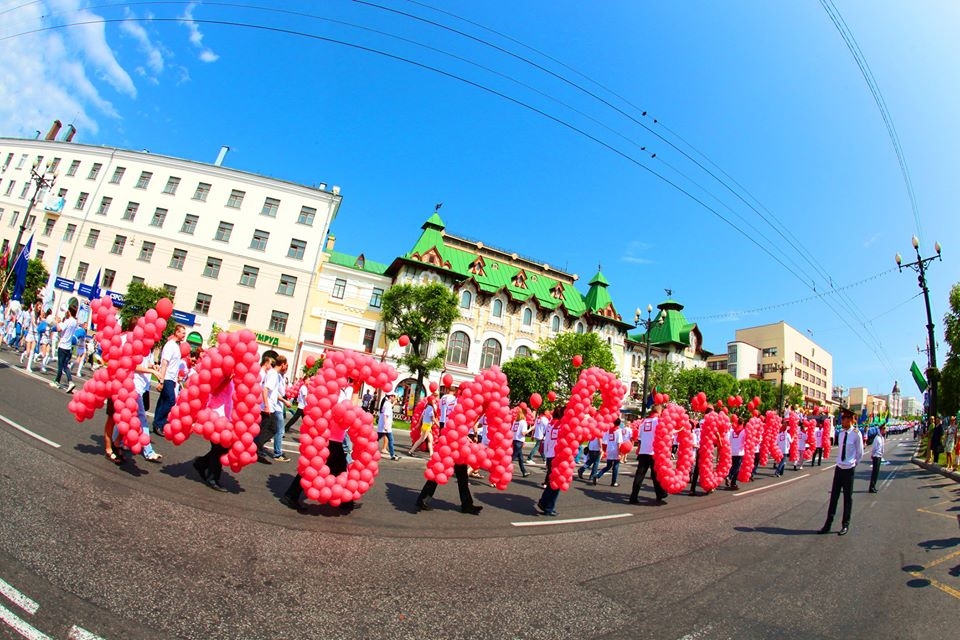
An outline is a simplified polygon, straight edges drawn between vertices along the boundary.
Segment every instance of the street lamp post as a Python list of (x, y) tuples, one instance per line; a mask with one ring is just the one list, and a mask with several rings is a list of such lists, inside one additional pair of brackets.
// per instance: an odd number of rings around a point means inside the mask
[(779, 397), (778, 405), (780, 414), (782, 415), (784, 407), (783, 408), (784, 400), (784, 377), (785, 371), (792, 369), (792, 364), (788, 366), (782, 361), (781, 365), (775, 365), (780, 374)]
[(645, 331), (645, 357), (642, 396), (641, 418), (646, 417), (647, 405), (647, 390), (649, 378), (650, 357), (651, 347), (651, 329), (654, 324), (663, 324), (663, 316), (659, 317), (657, 321), (652, 320), (652, 305), (648, 304), (647, 309), (647, 317), (645, 321), (641, 317), (641, 311), (638, 307), (635, 312), (634, 324), (636, 328), (643, 324)]
[(925, 258), (921, 257), (919, 249), (919, 240), (915, 234), (912, 238), (912, 244), (916, 252), (917, 260), (903, 265), (901, 254), (897, 253), (895, 259), (898, 266), (898, 270), (902, 272), (903, 268), (911, 268), (918, 273), (918, 283), (923, 292), (926, 311), (928, 339), (929, 344), (928, 353), (927, 379), (929, 386), (929, 398), (928, 417), (937, 418), (937, 390), (939, 374), (936, 363), (936, 346), (933, 323), (929, 297), (929, 290), (926, 278), (926, 269), (928, 264), (934, 260), (941, 260), (941, 245), (936, 241), (934, 245), (936, 255)]
[(48, 160), (43, 173), (38, 172), (39, 163), (35, 161), (32, 166), (30, 172), (30, 178), (36, 187), (28, 202), (28, 206), (17, 235), (12, 254), (16, 258), (8, 264), (8, 268), (12, 269), (19, 256), (22, 247), (21, 243), (23, 235), (26, 230), (30, 216), (40, 192), (44, 189), (53, 187), (58, 176), (54, 172), (48, 179), (47, 175), (50, 171), (52, 165), (52, 161)]

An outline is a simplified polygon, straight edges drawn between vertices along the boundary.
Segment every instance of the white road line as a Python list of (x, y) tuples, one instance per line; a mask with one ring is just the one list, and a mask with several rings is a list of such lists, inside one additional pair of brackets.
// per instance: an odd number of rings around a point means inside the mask
[(39, 607), (39, 604), (29, 598), (5, 581), (0, 578), (0, 593), (13, 603), (31, 615), (35, 614)]
[(754, 489), (734, 493), (734, 496), (742, 496), (768, 489), (782, 486), (787, 484), (809, 476), (811, 474), (807, 473), (778, 483)]
[(51, 638), (26, 622), (20, 618), (11, 611), (0, 605), (0, 620), (12, 629), (28, 640), (51, 640)]
[(75, 625), (71, 627), (67, 640), (104, 640), (104, 639), (78, 626)]
[(54, 448), (60, 448), (61, 445), (29, 430), (4, 416), (0, 415), (0, 419), (18, 430)]
[(632, 513), (624, 513), (605, 516), (588, 517), (580, 518), (555, 520), (533, 521), (512, 522), (511, 525), (517, 527), (549, 526), (554, 525), (568, 524), (590, 522), (607, 520), (623, 518), (632, 516)]

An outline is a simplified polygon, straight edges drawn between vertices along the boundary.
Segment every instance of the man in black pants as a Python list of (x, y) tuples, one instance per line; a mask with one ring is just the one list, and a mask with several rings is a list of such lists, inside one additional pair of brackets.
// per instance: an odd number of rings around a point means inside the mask
[[(478, 505), (475, 505), (470, 491), (468, 477), (468, 467), (464, 464), (454, 464), (454, 472), (457, 482), (461, 506), (461, 512), (467, 514), (478, 515), (483, 507)], [(430, 503), (439, 484), (433, 480), (427, 480), (424, 485), (417, 499), (416, 504), (419, 510), (428, 511), (432, 509)]]
[(853, 427), (854, 414), (851, 410), (844, 408), (841, 413), (842, 430), (838, 438), (838, 457), (833, 480), (827, 517), (824, 526), (818, 533), (823, 534), (829, 533), (836, 512), (841, 490), (844, 498), (842, 521), (842, 527), (838, 534), (842, 536), (847, 534), (852, 513), (852, 494), (854, 477), (856, 466), (863, 454), (863, 446), (862, 437), (859, 431)]
[[(257, 449), (257, 454), (258, 462), (268, 464), (272, 463), (271, 457), (265, 454), (262, 448), (263, 444), (274, 437), (277, 428), (274, 416), (271, 412), (270, 407), (264, 404), (261, 411), (260, 433), (254, 439)], [(260, 379), (262, 383), (265, 376), (273, 367), (278, 354), (275, 350), (266, 350), (261, 357), (261, 366)]]
[(872, 465), (869, 493), (878, 493), (877, 483), (884, 452), (884, 448), (886, 431), (886, 425), (879, 426), (879, 432), (874, 438), (872, 445), (871, 453)]
[(642, 421), (639, 430), (639, 446), (638, 465), (629, 500), (629, 504), (639, 504), (639, 493), (644, 477), (649, 469), (656, 496), (656, 501), (658, 505), (666, 504), (667, 493), (658, 482), (653, 464), (653, 445), (661, 408), (660, 404), (653, 406), (653, 413)]

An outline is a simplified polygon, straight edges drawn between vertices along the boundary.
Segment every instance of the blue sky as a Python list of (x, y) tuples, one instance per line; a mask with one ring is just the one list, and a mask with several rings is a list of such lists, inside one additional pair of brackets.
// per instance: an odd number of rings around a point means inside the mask
[[(580, 275), (583, 286), (601, 264), (619, 312), (629, 321), (635, 308), (662, 302), (669, 287), (704, 334), (706, 349), (722, 351), (736, 328), (785, 320), (834, 354), (835, 383), (886, 393), (896, 378), (907, 393), (917, 395), (907, 369), (925, 343), (925, 315), (914, 274), (897, 274), (893, 254), (913, 255), (910, 236), (918, 233), (925, 256), (941, 241), (945, 260), (932, 265), (929, 277), (942, 362), (942, 318), (957, 271), (960, 132), (956, 124), (960, 95), (956, 79), (960, 6), (948, 1), (916, 3), (834, 1), (872, 73), (897, 132), (915, 195), (915, 214), (891, 139), (870, 90), (825, 8), (818, 2), (561, 2), (325, 1), (249, 5), (6, 0), (0, 7), (0, 136), (32, 136), (56, 118), (77, 123), (79, 141), (212, 162), (222, 144), (232, 147), (226, 165), (297, 182), (339, 184), (345, 200), (333, 228), (339, 249), (386, 262), (411, 247), (436, 202), (450, 232), (524, 254)], [(92, 23), (30, 34), (26, 31), (80, 22)], [(410, 13), (464, 33), (458, 33), (396, 12)]]

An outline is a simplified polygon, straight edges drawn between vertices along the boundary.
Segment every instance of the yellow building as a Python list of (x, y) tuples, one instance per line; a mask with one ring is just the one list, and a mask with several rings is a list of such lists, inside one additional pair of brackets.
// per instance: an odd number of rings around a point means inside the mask
[(782, 321), (777, 323), (736, 330), (734, 343), (744, 343), (755, 348), (759, 354), (758, 362), (737, 362), (737, 366), (753, 370), (758, 365), (761, 378), (780, 385), (782, 375), (784, 385), (797, 384), (802, 388), (806, 405), (827, 404), (831, 397), (833, 375), (831, 354), (807, 336)]

